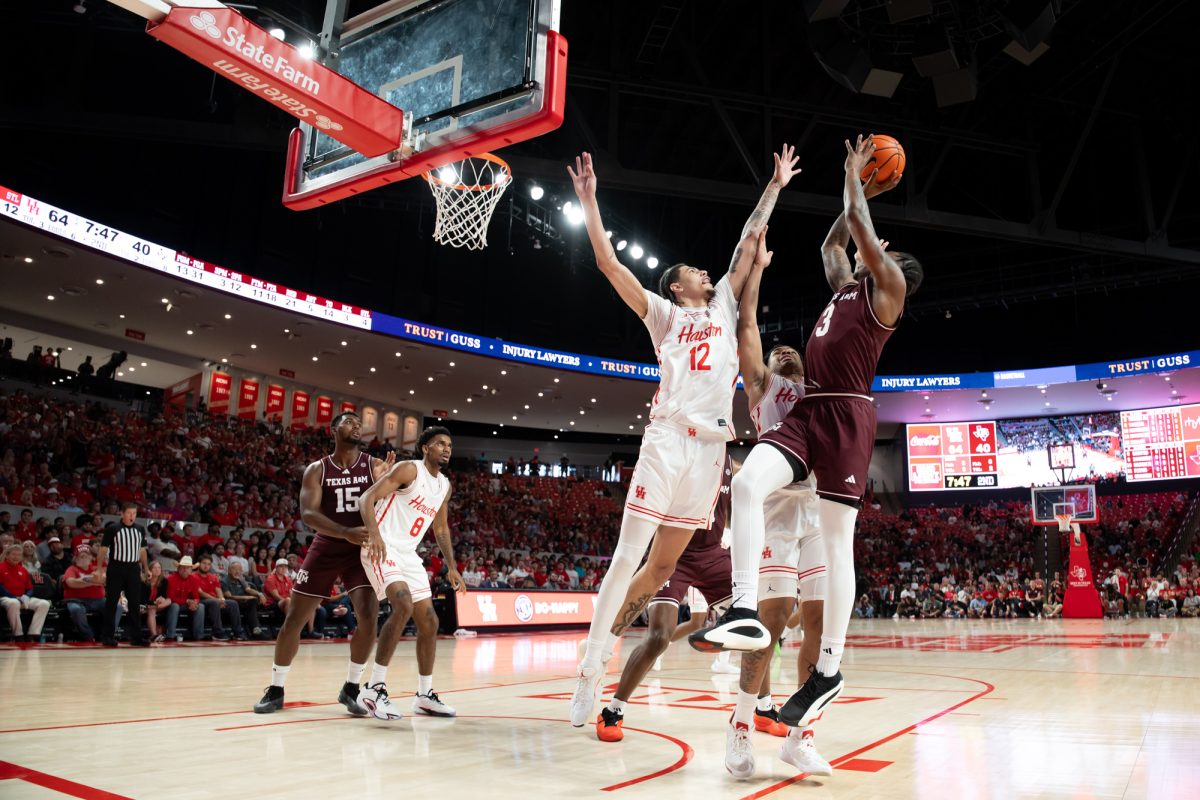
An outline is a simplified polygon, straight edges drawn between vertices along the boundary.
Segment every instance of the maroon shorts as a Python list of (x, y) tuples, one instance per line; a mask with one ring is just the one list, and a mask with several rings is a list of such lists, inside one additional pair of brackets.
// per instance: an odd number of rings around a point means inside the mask
[(689, 588), (694, 587), (702, 593), (709, 606), (713, 607), (731, 596), (732, 574), (730, 551), (719, 546), (697, 550), (686, 549), (678, 560), (675, 570), (668, 581), (650, 601), (668, 601), (679, 605), (684, 603)]
[(362, 548), (345, 540), (329, 538), (318, 534), (309, 548), (292, 592), (325, 598), (329, 597), (339, 575), (347, 592), (362, 587), (371, 587), (361, 560)]
[(760, 441), (767, 442), (781, 450), (797, 468), (797, 480), (805, 480), (810, 470), (816, 475), (817, 495), (858, 507), (865, 490), (876, 430), (876, 412), (873, 404), (864, 398), (833, 396), (810, 396), (797, 403), (781, 423), (761, 436)]

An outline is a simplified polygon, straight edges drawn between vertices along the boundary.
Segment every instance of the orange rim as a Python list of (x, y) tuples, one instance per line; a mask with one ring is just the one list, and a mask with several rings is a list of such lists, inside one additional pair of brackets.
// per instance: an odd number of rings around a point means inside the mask
[(505, 180), (486, 184), (467, 185), (462, 183), (452, 184), (439, 178), (434, 170), (422, 173), (422, 178), (428, 182), (457, 191), (487, 191), (494, 188), (502, 183), (506, 183), (512, 179), (512, 173), (510, 167), (504, 160), (492, 153), (481, 153), (467, 157), (486, 160), (498, 165), (504, 169)]

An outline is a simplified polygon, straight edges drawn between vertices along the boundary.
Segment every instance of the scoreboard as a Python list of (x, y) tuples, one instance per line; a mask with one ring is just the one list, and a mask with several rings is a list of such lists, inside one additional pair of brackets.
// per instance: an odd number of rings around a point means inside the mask
[(996, 421), (938, 424), (915, 424), (907, 426), (907, 437), (909, 488), (916, 491), (948, 489), (990, 489), (1000, 487), (997, 451)]
[(1200, 404), (1192, 404), (1121, 412), (1121, 423), (1127, 480), (1136, 481), (1196, 477), (1200, 476)]

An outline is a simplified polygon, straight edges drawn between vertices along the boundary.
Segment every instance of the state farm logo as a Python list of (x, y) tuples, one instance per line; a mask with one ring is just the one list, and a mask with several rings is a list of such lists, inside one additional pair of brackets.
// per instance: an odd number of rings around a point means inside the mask
[(323, 130), (336, 131), (343, 131), (343, 126), (339, 123), (332, 120), (324, 115), (319, 114), (315, 117), (313, 125)]
[(534, 617), (534, 608), (533, 603), (528, 596), (522, 594), (515, 599), (514, 606), (514, 612), (520, 622), (528, 622)]
[(217, 39), (221, 38), (221, 32), (216, 24), (216, 19), (213, 14), (207, 11), (204, 11), (190, 17), (190, 22), (192, 26), (199, 30), (203, 31), (212, 38)]
[(920, 447), (924, 446), (935, 447), (940, 444), (940, 436), (931, 434), (923, 436), (917, 435), (910, 437), (910, 445), (914, 447)]

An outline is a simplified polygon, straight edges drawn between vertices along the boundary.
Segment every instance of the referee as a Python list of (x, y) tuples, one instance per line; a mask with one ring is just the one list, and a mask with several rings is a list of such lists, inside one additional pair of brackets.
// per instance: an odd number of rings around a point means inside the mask
[(142, 527), (134, 524), (138, 508), (136, 502), (123, 502), (120, 526), (109, 526), (104, 530), (99, 557), (99, 564), (107, 566), (103, 628), (103, 645), (110, 647), (117, 647), (115, 617), (121, 592), (124, 592), (128, 605), (128, 610), (125, 616), (128, 639), (133, 646), (149, 646), (149, 640), (143, 636), (139, 609), (142, 593), (142, 576), (149, 573), (147, 553), (144, 543), (145, 532)]

